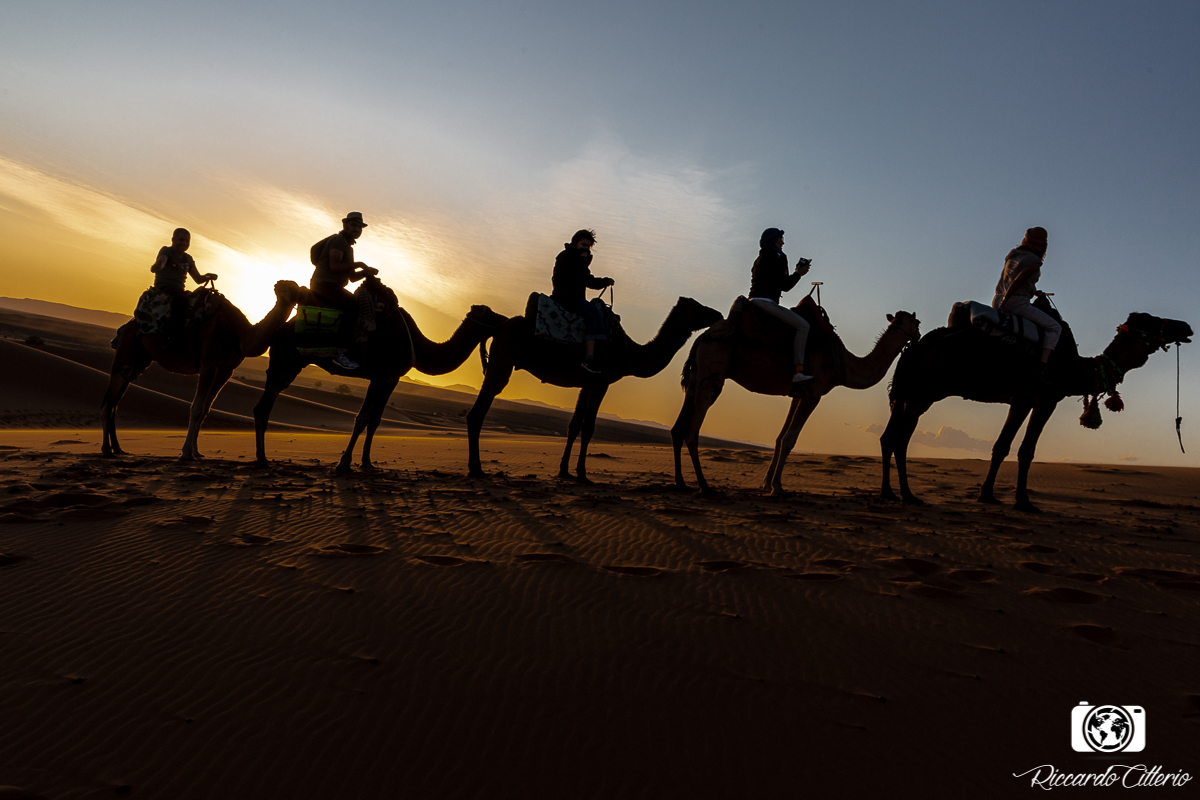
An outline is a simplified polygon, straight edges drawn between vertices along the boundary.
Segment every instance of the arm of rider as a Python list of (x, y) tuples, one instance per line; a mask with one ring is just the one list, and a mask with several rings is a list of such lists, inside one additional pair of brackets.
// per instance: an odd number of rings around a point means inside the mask
[(188, 269), (189, 274), (196, 283), (204, 283), (208, 281), (213, 281), (217, 279), (217, 275), (213, 273), (200, 274), (193, 262)]
[(165, 263), (167, 256), (167, 249), (169, 248), (163, 247), (160, 251), (155, 261), (149, 270), (153, 273), (157, 273), (159, 270)]
[(811, 259), (799, 258), (796, 265), (795, 274), (801, 277), (807, 275), (811, 267)]
[(355, 262), (353, 266), (355, 268), (351, 274), (350, 279), (351, 282), (357, 282), (369, 276), (374, 276), (378, 274), (378, 270), (367, 265), (361, 262)]

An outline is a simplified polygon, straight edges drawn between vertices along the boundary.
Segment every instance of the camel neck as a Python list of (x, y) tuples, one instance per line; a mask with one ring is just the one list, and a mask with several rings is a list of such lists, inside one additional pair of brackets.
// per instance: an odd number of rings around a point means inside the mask
[(845, 378), (842, 383), (849, 388), (858, 389), (870, 388), (880, 382), (886, 374), (891, 365), (903, 348), (908, 337), (896, 324), (890, 324), (888, 328), (880, 335), (871, 351), (867, 355), (860, 357), (853, 354), (842, 345), (845, 368)]

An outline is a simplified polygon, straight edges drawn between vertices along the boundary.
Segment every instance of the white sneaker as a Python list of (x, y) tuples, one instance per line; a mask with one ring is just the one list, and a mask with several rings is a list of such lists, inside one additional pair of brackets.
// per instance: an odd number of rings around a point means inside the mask
[(807, 374), (802, 372), (798, 372), (793, 376), (792, 383), (802, 383), (813, 379), (813, 376)]
[(345, 352), (341, 352), (333, 359), (333, 363), (337, 366), (347, 370), (353, 370), (358, 369), (360, 365), (348, 358)]

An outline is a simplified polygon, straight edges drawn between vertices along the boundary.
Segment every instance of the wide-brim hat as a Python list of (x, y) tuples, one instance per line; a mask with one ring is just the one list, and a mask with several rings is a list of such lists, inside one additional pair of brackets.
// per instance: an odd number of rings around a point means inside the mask
[(357, 211), (350, 211), (342, 221), (344, 225), (346, 222), (356, 222), (360, 224), (364, 227), (367, 227), (367, 223), (364, 221), (362, 213)]

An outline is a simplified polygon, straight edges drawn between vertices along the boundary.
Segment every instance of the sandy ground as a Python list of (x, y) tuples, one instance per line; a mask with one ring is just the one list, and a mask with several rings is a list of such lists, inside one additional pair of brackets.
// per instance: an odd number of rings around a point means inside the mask
[[(210, 458), (199, 465), (174, 461), (183, 433), (125, 432), (122, 444), (137, 456), (102, 461), (97, 431), (0, 431), (0, 786), (0, 797), (293, 798), (576, 798), (1017, 797), (1040, 791), (1014, 775), (1048, 763), (1071, 774), (1139, 764), (1200, 775), (1200, 477), (1195, 470), (1036, 464), (1031, 481), (1040, 516), (980, 505), (970, 498), (986, 466), (982, 461), (914, 461), (914, 488), (932, 503), (918, 509), (876, 502), (879, 462), (869, 458), (795, 456), (784, 483), (805, 493), (775, 500), (757, 491), (769, 453), (706, 450), (709, 477), (724, 491), (714, 498), (670, 491), (671, 451), (654, 445), (595, 446), (589, 487), (554, 480), (559, 440), (492, 436), (482, 446), (488, 481), (464, 478), (466, 440), (456, 435), (377, 439), (378, 474), (333, 475), (343, 435), (272, 434), (273, 469), (254, 470), (252, 434), (207, 432), (200, 442)], [(1147, 747), (1140, 753), (1085, 755), (1071, 750), (1071, 711), (1080, 701), (1144, 706)], [(1193, 797), (1199, 783), (1149, 791)], [(1015, 466), (1004, 467), (1001, 495), (1009, 500)]]

